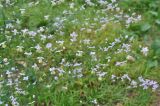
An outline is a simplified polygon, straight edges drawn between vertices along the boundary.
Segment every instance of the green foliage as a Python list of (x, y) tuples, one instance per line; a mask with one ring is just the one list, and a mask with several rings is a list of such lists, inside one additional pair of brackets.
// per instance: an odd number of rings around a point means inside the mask
[[(82, 0), (66, 0), (62, 3), (55, 6), (51, 4), (51, 0), (31, 0), (11, 0), (14, 5), (5, 5), (5, 0), (0, 3), (5, 6), (0, 11), (0, 76), (0, 95), (0, 103), (3, 99), (4, 104), (13, 105), (10, 98), (13, 94), (19, 103), (20, 106), (26, 105), (37, 106), (91, 106), (95, 105), (110, 106), (141, 106), (152, 105), (155, 98), (158, 93), (159, 88), (153, 92), (154, 87), (150, 86), (145, 90), (144, 85), (140, 83), (135, 87), (132, 88), (131, 81), (139, 81), (140, 77), (143, 76), (145, 81), (147, 80), (160, 83), (160, 74), (159, 70), (160, 58), (160, 41), (159, 37), (160, 33), (160, 0), (118, 0), (118, 5), (124, 12), (115, 11), (106, 8), (114, 4), (112, 0), (108, 0), (109, 5), (100, 5), (97, 0), (91, 0), (95, 5), (93, 6)], [(18, 78), (19, 83), (12, 86), (7, 85), (10, 78), (15, 84)], [(25, 91), (25, 95), (17, 93), (17, 87)], [(126, 20), (127, 22), (127, 16), (133, 20), (127, 28)], [(12, 24), (14, 28), (6, 28), (6, 25), (9, 25)], [(142, 15), (142, 20), (138, 20), (137, 15)], [(30, 7), (28, 3), (35, 3), (36, 5)], [(70, 8), (70, 3), (74, 3), (74, 8)], [(25, 12), (22, 14), (20, 9), (25, 9)], [(6, 74), (8, 71), (12, 73), (11, 76)], [(47, 47), (47, 43), (52, 44), (51, 47)], [(71, 40), (71, 35), (76, 36), (76, 42), (74, 36)], [(136, 14), (132, 18), (132, 13)], [(26, 33), (22, 32), (27, 29)], [(116, 8), (116, 4), (112, 7)], [(44, 18), (48, 15), (48, 19)], [(40, 45), (40, 53), (38, 50)], [(105, 72), (106, 76), (102, 76)], [(28, 76), (28, 80), (24, 80), (25, 77), (27, 79)], [(16, 34), (15, 28), (18, 32)], [(55, 69), (53, 72), (51, 68)], [(84, 42), (90, 42), (85, 44)]]

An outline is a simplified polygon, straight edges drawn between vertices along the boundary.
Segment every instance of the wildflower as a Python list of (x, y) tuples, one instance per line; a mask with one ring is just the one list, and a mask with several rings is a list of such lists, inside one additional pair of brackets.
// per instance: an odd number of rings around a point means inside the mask
[(6, 59), (5, 57), (3, 60), (4, 63), (7, 63), (8, 61), (7, 57)]
[(52, 47), (52, 43), (47, 43), (46, 45), (46, 49), (47, 47), (48, 49)]
[(20, 9), (21, 14), (23, 15), (25, 13), (25, 9)]
[(29, 78), (28, 76), (24, 77), (23, 76), (23, 80), (27, 81)]
[(111, 79), (114, 83), (116, 80), (114, 79), (118, 78), (114, 75), (111, 75)]
[(86, 4), (88, 4), (89, 6), (93, 6), (96, 5), (89, 0), (85, 0)]
[(17, 102), (17, 98), (13, 97), (15, 96), (10, 96), (11, 102), (13, 106), (19, 106), (19, 103)]
[(36, 52), (41, 52), (42, 47), (38, 44), (35, 46), (35, 49), (38, 51)]
[(27, 104), (31, 105), (35, 103), (35, 102), (36, 101), (33, 101)]
[(24, 54), (28, 56), (31, 56), (32, 54), (32, 52), (25, 52)]
[(73, 3), (68, 4), (70, 5), (70, 8), (74, 8), (74, 5), (76, 4)]
[(53, 78), (56, 80), (58, 80), (58, 77), (56, 76)]
[(82, 56), (83, 52), (84, 51), (77, 51), (76, 56)]
[(55, 67), (51, 67), (50, 69), (49, 67), (49, 72), (50, 70), (51, 74), (55, 74), (56, 67), (55, 69)]
[(33, 31), (29, 31), (28, 34), (33, 37), (36, 36), (37, 33)]
[(104, 77), (107, 73), (108, 72), (99, 72), (96, 74), (100, 77)]
[(15, 29), (12, 31), (14, 35), (17, 35), (18, 33), (17, 29)]
[(97, 99), (95, 99), (92, 101), (91, 102), (96, 105), (98, 104)]
[(144, 47), (141, 49), (141, 53), (142, 52), (144, 56), (147, 56), (149, 51), (148, 47)]
[(53, 71), (57, 68), (53, 67), (49, 69), (49, 71)]
[(51, 2), (52, 6), (55, 6), (56, 4), (55, 0), (52, 0)]
[(40, 27), (38, 31), (36, 32), (40, 33), (45, 31), (44, 27)]
[(63, 39), (62, 41), (57, 41), (55, 42), (61, 45), (65, 44), (64, 43)]
[(19, 19), (17, 19), (16, 22), (18, 24), (20, 24), (21, 23)]
[(6, 28), (9, 29), (15, 27), (11, 24), (13, 23), (8, 23), (7, 25), (6, 23)]
[(5, 41), (1, 43), (0, 42), (0, 46), (3, 48), (6, 48), (6, 41)]
[(124, 61), (120, 62), (116, 62), (115, 66), (124, 66), (125, 65), (127, 61)]
[(39, 63), (42, 63), (44, 58), (42, 57), (37, 57)]
[(49, 15), (45, 15), (47, 16), (44, 16), (45, 20), (48, 20), (49, 19)]
[(84, 44), (90, 44), (91, 39), (90, 41), (90, 39), (85, 39), (83, 40)]
[(39, 70), (39, 68), (37, 64), (35, 62), (33, 66), (32, 64), (32, 68), (36, 70)]
[(28, 31), (28, 29), (25, 29), (21, 30), (23, 34), (26, 34)]
[(122, 46), (122, 48), (126, 53), (130, 51), (131, 49), (130, 50), (131, 45), (129, 44), (127, 44), (123, 43)]
[(76, 32), (74, 32), (70, 34), (71, 38), (72, 43), (73, 42), (77, 40), (78, 39), (76, 39), (78, 35), (77, 36)]
[(131, 78), (127, 75), (129, 74), (124, 74), (121, 78), (122, 81), (124, 81), (124, 79), (128, 79), (130, 82)]
[(137, 86), (137, 82), (133, 80), (131, 82), (131, 86), (134, 88), (138, 87)]
[(155, 83), (152, 87), (152, 90), (155, 91), (159, 86), (160, 85), (156, 83), (156, 85)]

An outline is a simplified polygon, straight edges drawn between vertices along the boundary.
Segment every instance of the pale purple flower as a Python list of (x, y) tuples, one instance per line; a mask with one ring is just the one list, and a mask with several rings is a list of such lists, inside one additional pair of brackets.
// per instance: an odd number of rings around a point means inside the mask
[(144, 56), (147, 56), (149, 51), (148, 47), (144, 47), (141, 49), (141, 53), (142, 52)]
[(47, 47), (48, 49), (52, 47), (52, 43), (47, 43), (46, 45), (46, 49)]

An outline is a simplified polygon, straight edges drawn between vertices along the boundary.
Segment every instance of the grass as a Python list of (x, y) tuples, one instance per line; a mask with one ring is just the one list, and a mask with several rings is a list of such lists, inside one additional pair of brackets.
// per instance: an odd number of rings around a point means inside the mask
[[(160, 74), (159, 69), (160, 40), (158, 36), (160, 32), (159, 31), (160, 8), (158, 7), (159, 1), (153, 2), (149, 0), (144, 1), (142, 0), (120, 0), (115, 2), (108, 0), (108, 4), (102, 3), (102, 6), (98, 1), (100, 0), (92, 0), (92, 3), (78, 0), (66, 0), (59, 4), (53, 6), (52, 2), (48, 0), (26, 1), (15, 0), (8, 4), (5, 0), (1, 2), (2, 8), (0, 5), (0, 58), (0, 105), (18, 106), (101, 106), (154, 106), (159, 105), (158, 103), (160, 98), (158, 96), (159, 92)], [(115, 8), (117, 3), (119, 8)], [(141, 20), (139, 17), (141, 14)]]

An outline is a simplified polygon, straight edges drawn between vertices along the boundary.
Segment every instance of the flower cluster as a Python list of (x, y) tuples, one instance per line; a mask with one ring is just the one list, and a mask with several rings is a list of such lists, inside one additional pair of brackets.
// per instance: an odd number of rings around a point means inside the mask
[[(0, 87), (0, 105), (11, 105), (16, 106), (36, 104), (41, 92), (48, 93), (53, 93), (53, 87), (56, 93), (61, 91), (61, 87), (63, 92), (68, 91), (77, 84), (81, 88), (86, 88), (91, 79), (100, 84), (104, 81), (107, 81), (113, 84), (121, 83), (123, 82), (127, 87), (131, 89), (135, 88), (152, 89), (153, 91), (157, 90), (159, 86), (158, 82), (151, 79), (146, 79), (142, 77), (134, 78), (130, 77), (130, 72), (122, 72), (122, 70), (128, 70), (129, 67), (134, 68), (135, 63), (139, 64), (139, 57), (145, 60), (150, 52), (149, 48), (144, 44), (139, 48), (140, 43), (130, 34), (126, 33), (128, 28), (133, 24), (141, 20), (141, 15), (134, 13), (129, 15), (120, 8), (117, 0), (109, 0), (111, 1), (101, 0), (94, 1), (90, 0), (85, 0), (80, 3), (77, 1), (54, 0), (48, 1), (39, 0), (30, 2), (25, 0), (26, 5), (19, 6), (19, 1), (5, 0), (4, 6), (10, 6), (10, 8), (16, 8), (8, 15), (9, 10), (5, 8), (7, 12), (6, 13), (5, 25), (1, 28), (0, 33), (3, 36), (0, 36)], [(90, 102), (98, 106), (99, 104), (97, 99), (94, 99)], [(37, 9), (40, 12), (42, 8), (42, 13), (37, 13)], [(144, 70), (136, 69), (140, 72)], [(55, 5), (60, 5), (55, 8), (54, 9)], [(0, 3), (0, 7), (4, 7)], [(118, 31), (122, 29), (126, 31)]]

